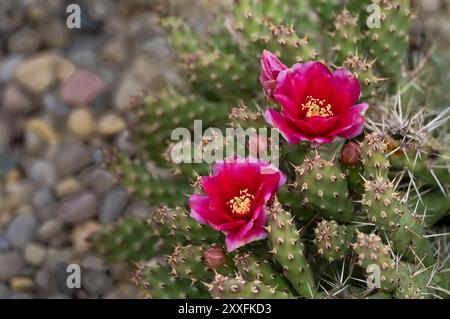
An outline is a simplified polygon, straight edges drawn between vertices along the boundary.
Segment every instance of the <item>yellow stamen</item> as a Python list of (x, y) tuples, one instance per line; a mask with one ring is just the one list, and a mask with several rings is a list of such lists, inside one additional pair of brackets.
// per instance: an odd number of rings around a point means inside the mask
[(331, 104), (326, 104), (325, 106), (325, 101), (323, 100), (317, 99), (310, 96), (307, 96), (307, 102), (302, 104), (302, 109), (303, 111), (307, 110), (306, 117), (318, 116), (325, 117), (329, 117), (334, 115), (331, 109)]
[(244, 216), (250, 213), (252, 202), (254, 198), (254, 196), (250, 194), (248, 194), (248, 189), (243, 189), (245, 190), (240, 190), (239, 195), (234, 197), (230, 200), (227, 203), (233, 213), (240, 216)]

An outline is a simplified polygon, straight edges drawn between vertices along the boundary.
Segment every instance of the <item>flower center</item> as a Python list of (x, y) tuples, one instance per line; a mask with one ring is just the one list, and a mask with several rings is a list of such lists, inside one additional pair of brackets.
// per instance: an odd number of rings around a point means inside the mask
[(239, 216), (246, 216), (249, 212), (250, 214), (251, 205), (254, 198), (254, 196), (250, 194), (248, 194), (248, 189), (244, 189), (239, 191), (239, 196), (235, 196), (230, 200), (227, 203), (233, 213)]
[(314, 98), (310, 96), (307, 96), (307, 98), (306, 103), (301, 103), (302, 111), (306, 111), (306, 117), (318, 116), (325, 117), (329, 117), (334, 115), (331, 109), (331, 105), (327, 103), (328, 104), (325, 104), (325, 100), (322, 100)]

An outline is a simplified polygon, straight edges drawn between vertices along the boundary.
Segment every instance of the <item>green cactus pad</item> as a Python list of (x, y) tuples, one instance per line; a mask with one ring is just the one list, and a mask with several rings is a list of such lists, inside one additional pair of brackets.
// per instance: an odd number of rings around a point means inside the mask
[(387, 146), (383, 139), (379, 134), (374, 132), (365, 136), (364, 141), (360, 145), (361, 151), (362, 161), (364, 168), (364, 175), (366, 179), (371, 180), (378, 176), (387, 176), (387, 173), (390, 166), (390, 161), (386, 158), (387, 152)]
[(385, 231), (391, 241), (396, 252), (403, 255), (409, 260), (414, 262), (417, 257), (421, 259), (425, 264), (430, 265), (434, 263), (433, 252), (430, 241), (423, 237), (425, 233), (424, 227), (421, 220), (412, 214), (409, 208), (401, 202), (399, 195), (395, 192), (393, 183), (379, 175), (375, 180), (365, 182), (365, 192), (361, 201), (367, 213), (369, 220), (376, 225), (378, 229)]
[(352, 219), (354, 207), (350, 198), (345, 173), (342, 172), (335, 159), (329, 161), (322, 158), (317, 151), (314, 156), (309, 156), (305, 157), (304, 162), (299, 166), (295, 168), (297, 175), (297, 188), (303, 197), (301, 204), (305, 207), (312, 206), (316, 211), (320, 212), (323, 217), (334, 219), (341, 222), (347, 222)]
[(242, 276), (238, 275), (235, 277), (229, 277), (218, 274), (211, 283), (205, 285), (213, 298), (228, 299), (286, 299), (293, 298), (292, 296), (284, 292), (277, 291), (274, 287), (271, 287), (257, 280), (253, 281), (246, 281)]
[(350, 250), (350, 245), (353, 241), (353, 229), (344, 225), (340, 225), (335, 221), (321, 220), (323, 221), (319, 222), (314, 230), (315, 237), (314, 242), (317, 248), (318, 253), (330, 262), (342, 260)]
[(282, 268), (284, 277), (288, 279), (298, 294), (306, 298), (313, 298), (316, 292), (314, 280), (310, 267), (305, 258), (304, 245), (300, 239), (299, 233), (293, 221), (291, 214), (283, 209), (279, 202), (275, 202), (268, 212), (268, 221), (267, 225), (269, 244), (274, 258)]
[(144, 298), (161, 299), (175, 299), (198, 298), (204, 299), (209, 298), (209, 294), (203, 285), (199, 283), (192, 283), (191, 280), (184, 278), (176, 278), (170, 273), (171, 271), (169, 267), (157, 263), (152, 264), (141, 264), (137, 265), (132, 281), (134, 282), (136, 286), (140, 287)]

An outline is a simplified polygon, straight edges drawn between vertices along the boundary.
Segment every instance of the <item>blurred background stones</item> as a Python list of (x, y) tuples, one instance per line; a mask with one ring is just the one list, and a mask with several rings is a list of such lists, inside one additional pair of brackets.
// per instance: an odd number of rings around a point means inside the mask
[[(98, 155), (103, 145), (112, 146), (131, 154), (134, 148), (125, 124), (123, 111), (127, 106), (132, 95), (157, 87), (163, 78), (174, 80), (173, 59), (158, 21), (158, 15), (166, 12), (168, 1), (142, 0), (121, 1), (2, 0), (0, 4), (0, 283), (0, 298), (133, 298), (138, 296), (136, 289), (130, 282), (130, 275), (122, 265), (110, 265), (90, 252), (88, 238), (104, 225), (112, 223), (123, 216), (148, 217), (150, 212), (143, 204), (130, 199), (126, 191), (116, 185), (113, 176), (98, 165)], [(173, 1), (177, 11), (181, 12), (197, 25), (202, 25), (202, 14), (193, 5), (194, 1)], [(69, 29), (66, 25), (66, 5), (75, 3), (81, 6), (81, 29)], [(82, 272), (81, 289), (68, 289), (66, 266), (73, 263), (80, 265)]]

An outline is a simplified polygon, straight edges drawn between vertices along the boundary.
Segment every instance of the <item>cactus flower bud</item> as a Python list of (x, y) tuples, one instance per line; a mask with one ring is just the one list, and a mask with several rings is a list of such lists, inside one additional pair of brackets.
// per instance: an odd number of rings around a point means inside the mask
[(226, 262), (226, 257), (224, 249), (221, 247), (215, 246), (211, 247), (205, 251), (204, 255), (205, 261), (208, 267), (215, 269), (222, 267)]
[(273, 99), (273, 93), (275, 89), (277, 77), (279, 73), (287, 68), (278, 58), (276, 55), (266, 50), (264, 50), (261, 57), (261, 68), (260, 81), (264, 91), (266, 95), (269, 99)]
[(341, 159), (342, 163), (343, 163), (350, 166), (356, 165), (360, 161), (361, 151), (359, 146), (358, 143), (349, 141), (351, 142), (346, 143), (342, 149), (341, 155)]

